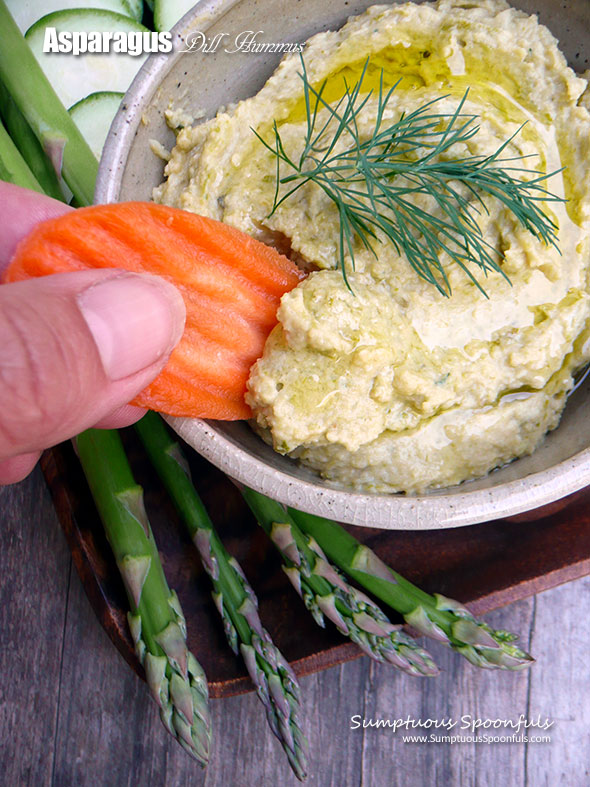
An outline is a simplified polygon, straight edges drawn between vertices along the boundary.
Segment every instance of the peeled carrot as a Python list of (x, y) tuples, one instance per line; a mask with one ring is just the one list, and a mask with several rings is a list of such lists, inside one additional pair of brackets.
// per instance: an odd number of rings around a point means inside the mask
[(176, 285), (184, 297), (187, 314), (185, 332), (163, 371), (132, 403), (171, 415), (228, 420), (250, 418), (251, 412), (243, 399), (250, 368), (261, 355), (266, 338), (277, 321), (276, 312), (282, 295), (293, 288), (305, 275), (292, 262), (272, 248), (223, 223), (181, 210), (147, 202), (130, 202), (82, 208), (41, 223), (20, 243), (4, 277), (6, 282), (83, 269), (113, 267), (159, 275)]

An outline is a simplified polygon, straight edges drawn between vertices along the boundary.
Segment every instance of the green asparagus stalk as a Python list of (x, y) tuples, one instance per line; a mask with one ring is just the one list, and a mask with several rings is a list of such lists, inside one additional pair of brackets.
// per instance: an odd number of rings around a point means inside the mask
[(530, 655), (513, 644), (517, 637), (505, 631), (492, 629), (488, 624), (478, 621), (462, 604), (438, 594), (430, 595), (421, 590), (383, 563), (371, 549), (360, 543), (340, 525), (330, 520), (288, 508), (290, 514), (302, 530), (317, 541), (328, 557), (348, 575), (368, 591), (402, 615), (405, 621), (421, 633), (445, 644), (465, 657), (474, 665), (482, 668), (516, 670), (530, 666), (535, 661)]
[(325, 617), (331, 620), (342, 633), (353, 641), (370, 657), (380, 662), (387, 662), (412, 675), (433, 676), (439, 673), (429, 653), (423, 649), (410, 637), (400, 630), (402, 626), (392, 624), (379, 607), (363, 593), (352, 587), (328, 561), (317, 541), (300, 530), (294, 520), (280, 504), (244, 486), (241, 491), (257, 520), (279, 550), (284, 560), (283, 570), (319, 625), (325, 627)]
[(42, 188), (33, 174), (1, 122), (0, 123), (0, 180), (18, 185), (43, 193)]
[(50, 84), (10, 13), (4, 0), (0, 0), (0, 78), (38, 139), (42, 148), (52, 163), (58, 176), (62, 176), (80, 205), (92, 204), (98, 163), (80, 132)]
[(200, 555), (204, 567), (213, 584), (213, 599), (222, 618), (227, 639), (234, 652), (241, 653), (258, 695), (265, 707), (268, 722), (273, 732), (280, 741), (296, 776), (301, 780), (305, 779), (307, 742), (302, 732), (299, 719), (300, 701), (300, 690), (294, 673), (263, 627), (258, 613), (256, 597), (238, 563), (225, 549), (192, 482), (188, 466), (179, 446), (157, 413), (149, 412), (134, 426), (154, 467), (175, 505)]
[(91, 429), (78, 436), (75, 441), (76, 449), (125, 585), (131, 610), (128, 619), (137, 655), (145, 670), (147, 683), (158, 706), (163, 724), (188, 753), (204, 766), (208, 759), (210, 736), (207, 681), (201, 666), (187, 647), (185, 620), (176, 594), (169, 589), (144, 507), (142, 488), (135, 483), (118, 432)]
[(3, 84), (0, 81), (0, 115), (7, 131), (21, 155), (38, 182), (37, 188), (50, 197), (64, 201), (64, 196), (56, 174), (39, 141)]

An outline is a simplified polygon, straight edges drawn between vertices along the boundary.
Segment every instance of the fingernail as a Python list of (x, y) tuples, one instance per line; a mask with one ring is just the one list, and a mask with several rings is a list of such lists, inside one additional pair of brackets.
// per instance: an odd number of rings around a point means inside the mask
[(142, 274), (122, 274), (98, 282), (78, 295), (78, 306), (92, 334), (106, 374), (112, 380), (118, 380), (139, 372), (170, 353), (182, 335), (185, 321), (185, 307), (182, 297), (176, 288), (161, 278)]

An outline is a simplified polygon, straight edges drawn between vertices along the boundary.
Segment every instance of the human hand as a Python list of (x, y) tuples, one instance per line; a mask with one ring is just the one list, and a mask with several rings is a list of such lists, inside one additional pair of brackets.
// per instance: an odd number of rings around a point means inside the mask
[[(136, 422), (146, 411), (126, 404), (161, 372), (184, 329), (185, 311), (183, 299), (177, 289), (159, 277), (111, 269), (59, 274), (0, 286), (0, 485), (22, 480), (33, 468), (42, 450), (71, 437), (92, 426), (118, 428)], [(66, 204), (0, 181), (0, 200), (3, 228), (0, 238), (0, 274), (10, 261), (19, 240), (28, 234), (36, 223), (71, 210)]]

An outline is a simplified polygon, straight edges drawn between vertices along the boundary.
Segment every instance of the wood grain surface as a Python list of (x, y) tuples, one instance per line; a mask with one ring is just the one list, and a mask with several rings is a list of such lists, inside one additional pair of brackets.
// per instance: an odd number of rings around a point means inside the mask
[[(143, 684), (116, 651), (94, 615), (82, 589), (39, 469), (26, 482), (0, 490), (0, 629), (3, 637), (0, 653), (0, 785), (115, 787), (126, 785), (191, 785), (207, 787), (290, 787), (298, 784), (286, 765), (281, 748), (269, 732), (260, 703), (253, 693), (212, 702), (213, 744), (210, 767), (204, 774), (165, 732)], [(505, 674), (479, 671), (445, 648), (431, 648), (443, 672), (436, 680), (413, 679), (363, 657), (302, 679), (306, 731), (311, 751), (308, 784), (324, 787), (420, 787), (425, 786), (506, 787), (586, 787), (590, 782), (590, 577), (586, 577), (487, 615), (491, 624), (516, 631), (538, 660), (530, 671)], [(436, 719), (470, 717), (517, 720), (519, 715), (552, 719), (551, 743), (404, 743), (401, 734), (386, 728), (351, 729), (351, 717), (359, 715), (365, 719)]]

